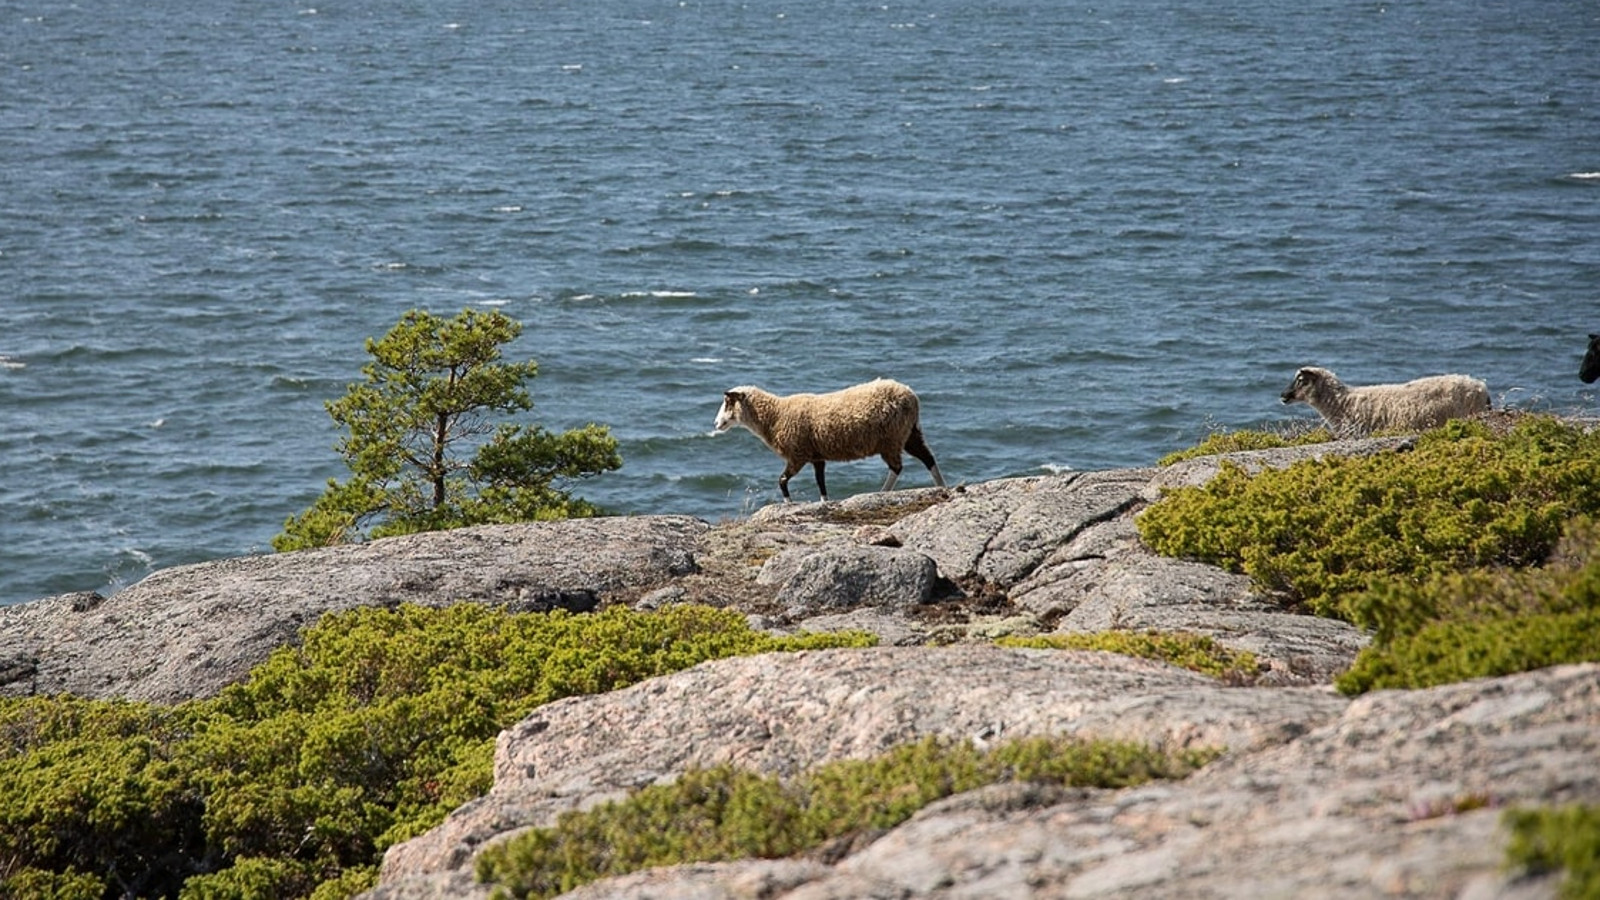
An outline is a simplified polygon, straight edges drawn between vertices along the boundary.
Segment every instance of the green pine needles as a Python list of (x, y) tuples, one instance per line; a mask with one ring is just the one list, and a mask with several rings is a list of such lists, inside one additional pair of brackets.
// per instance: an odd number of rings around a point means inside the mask
[(377, 537), (482, 524), (592, 516), (600, 510), (570, 495), (563, 484), (621, 468), (616, 441), (605, 427), (593, 424), (556, 435), (539, 426), (497, 422), (497, 418), (531, 410), (533, 402), (524, 385), (538, 374), (536, 362), (504, 362), (501, 348), (519, 336), (523, 326), (499, 312), (464, 311), (449, 321), (414, 309), (381, 339), (365, 344), (372, 361), (363, 367), (364, 382), (352, 384), (344, 397), (326, 404), (330, 417), (349, 432), (336, 446), (352, 474), (347, 481), (330, 480), (324, 493), (306, 512), (290, 518), (272, 544), (280, 552)]

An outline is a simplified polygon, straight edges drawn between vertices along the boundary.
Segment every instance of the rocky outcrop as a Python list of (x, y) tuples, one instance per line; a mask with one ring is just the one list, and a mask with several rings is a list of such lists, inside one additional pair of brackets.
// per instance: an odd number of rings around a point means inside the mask
[[(782, 504), (716, 527), (685, 517), (633, 517), (476, 528), (171, 569), (107, 598), (73, 594), (0, 610), (0, 694), (59, 692), (171, 702), (213, 694), (325, 613), (363, 605), (487, 603), (523, 610), (696, 602), (742, 610), (756, 626), (778, 631), (858, 629), (879, 634), (880, 647), (723, 660), (607, 694), (553, 702), (500, 736), (492, 793), (457, 810), (440, 828), (390, 850), (376, 898), (485, 897), (470, 875), (476, 851), (508, 835), (698, 766), (727, 762), (782, 776), (833, 759), (861, 757), (926, 734), (978, 740), (1062, 733), (1228, 748), (1226, 756), (1186, 781), (1113, 792), (1003, 786), (950, 798), (881, 837), (821, 859), (731, 862), (646, 872), (577, 891), (586, 897), (1281, 896), (1550, 896), (1551, 884), (1503, 874), (1499, 806), (1600, 797), (1600, 667), (1569, 667), (1424, 691), (1380, 693), (1351, 702), (1327, 686), (1367, 642), (1351, 625), (1298, 614), (1229, 571), (1154, 555), (1139, 541), (1134, 518), (1167, 487), (1204, 482), (1221, 463), (1210, 457), (1168, 467), (1043, 476), (855, 497), (840, 503)], [(1262, 668), (1241, 687), (1148, 661), (1104, 654), (1006, 649), (989, 642), (996, 635), (1108, 629), (1191, 630), (1257, 655)], [(1404, 438), (1230, 455), (1246, 467), (1281, 465), (1318, 454), (1404, 452)]]
[[(410, 893), (431, 882), (459, 887), (457, 872), (485, 842), (525, 826), (552, 824), (561, 811), (615, 798), (693, 767), (730, 763), (782, 776), (829, 760), (868, 757), (895, 745), (930, 735), (987, 740), (1041, 734), (1070, 734), (1128, 739), (1177, 747), (1230, 747), (1245, 753), (1275, 746), (1338, 716), (1347, 703), (1324, 688), (1264, 689), (1227, 688), (1212, 679), (1166, 665), (1100, 653), (1006, 649), (983, 643), (939, 648), (911, 647), (824, 651), (720, 660), (604, 695), (554, 702), (499, 737), (495, 763), (495, 787), (489, 796), (457, 812), (440, 829), (390, 851), (384, 866), (384, 881)], [(407, 896), (384, 889), (377, 896)]]
[[(1546, 898), (1555, 896), (1555, 879), (1504, 872), (1500, 816), (1506, 805), (1596, 801), (1600, 787), (1600, 666), (1572, 666), (1416, 692), (1381, 692), (1350, 703), (1334, 714), (1315, 702), (1277, 708), (1263, 701), (1257, 712), (1284, 725), (1276, 734), (1240, 748), (1182, 782), (1153, 784), (1121, 791), (1054, 791), (1002, 785), (958, 796), (924, 810), (904, 824), (832, 866), (813, 860), (751, 861), (667, 868), (601, 882), (566, 895), (571, 898), (784, 898), (788, 900), (931, 897), (1370, 898), (1382, 897)], [(1241, 713), (1262, 693), (1297, 698), (1299, 691), (1210, 688)], [(1155, 714), (1181, 722), (1193, 709), (1179, 702)]]
[(727, 762), (778, 775), (830, 759), (857, 757), (930, 733), (971, 738), (1046, 733), (1129, 738), (1171, 745), (1225, 746), (1230, 753), (1186, 780), (1117, 791), (1073, 791), (1009, 785), (953, 796), (840, 860), (749, 861), (673, 867), (604, 881), (571, 893), (572, 898), (786, 898), (792, 900), (935, 897), (1551, 897), (1554, 884), (1505, 872), (1499, 816), (1506, 805), (1600, 800), (1600, 665), (1571, 666), (1417, 692), (1382, 692), (1351, 701), (1317, 688), (1228, 688), (1201, 676), (1105, 654), (971, 647), (844, 651), (718, 661), (615, 693), (556, 702), (500, 736), (491, 795), (458, 811), (440, 829), (390, 851), (375, 899), (487, 897), (464, 866), (482, 844), (694, 767)]
[[(1205, 458), (1162, 470), (1139, 469), (1008, 479), (969, 486), (862, 495), (842, 502), (767, 506), (746, 521), (714, 527), (693, 518), (669, 516), (621, 517), (471, 528), (295, 553), (223, 560), (163, 570), (110, 597), (78, 593), (0, 609), (0, 695), (59, 692), (171, 702), (214, 694), (325, 613), (359, 606), (483, 602), (524, 610), (592, 608), (599, 603), (630, 603), (650, 608), (669, 602), (700, 602), (747, 611), (761, 626), (784, 630), (872, 629), (890, 644), (947, 643), (973, 636), (1123, 628), (1197, 631), (1261, 657), (1269, 683), (1319, 684), (1348, 663), (1365, 639), (1344, 623), (1290, 614), (1270, 598), (1255, 596), (1245, 578), (1212, 567), (1156, 557), (1139, 541), (1132, 518), (1167, 485), (1204, 481), (1219, 463)], [(1333, 452), (1388, 452), (1400, 442), (1390, 439), (1233, 455), (1248, 465), (1281, 465), (1303, 456)]]
[(106, 599), (93, 594), (68, 595), (0, 609), (0, 694), (67, 692), (89, 697), (122, 697), (168, 703), (209, 695), (242, 677), (278, 646), (296, 641), (299, 630), (325, 613), (362, 606), (443, 605), (463, 601), (489, 603), (523, 610), (592, 609), (603, 598), (627, 597), (644, 587), (693, 573), (695, 546), (710, 526), (690, 517), (637, 517), (483, 527), (391, 538), (374, 542), (278, 555), (239, 558), (172, 568), (153, 575)]

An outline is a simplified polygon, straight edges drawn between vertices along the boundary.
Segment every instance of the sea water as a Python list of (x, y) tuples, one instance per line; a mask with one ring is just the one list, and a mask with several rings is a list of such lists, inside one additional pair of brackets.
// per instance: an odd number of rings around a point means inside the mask
[[(1575, 379), (1587, 332), (1600, 330), (1600, 8), (1589, 0), (1529, 3), (1030, 0), (883, 2), (728, 0), (475, 0), (468, 2), (170, 0), (76, 4), (0, 1), (0, 604), (76, 590), (112, 591), (164, 566), (268, 551), (271, 537), (345, 470), (323, 405), (360, 377), (365, 345), (410, 310), (498, 309), (527, 327), (509, 354), (539, 361), (531, 420), (557, 430), (602, 422), (619, 438), (624, 468), (572, 488), (613, 511), (736, 519), (775, 499), (781, 462), (748, 433), (709, 434), (722, 391), (747, 382), (787, 394), (894, 376), (920, 392), (926, 437), (952, 482), (1146, 464), (1209, 433), (1315, 417), (1276, 399), (1301, 364), (1327, 365), (1354, 384), (1454, 371), (1485, 378), (1498, 405), (1591, 412), (1595, 393)], [(877, 488), (884, 468), (874, 460), (828, 467), (834, 497)], [(815, 499), (809, 471), (793, 480), (796, 499)], [(910, 459), (901, 486), (929, 483)]]

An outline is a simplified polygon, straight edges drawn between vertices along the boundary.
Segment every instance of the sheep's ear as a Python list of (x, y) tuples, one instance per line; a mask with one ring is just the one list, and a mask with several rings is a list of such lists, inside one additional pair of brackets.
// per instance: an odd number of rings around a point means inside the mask
[(725, 392), (725, 403), (730, 404), (734, 404), (744, 400), (744, 395), (740, 392), (736, 390), (729, 390)]
[(1600, 340), (1600, 335), (1594, 334), (1589, 334), (1588, 336), (1591, 341), (1595, 341)]

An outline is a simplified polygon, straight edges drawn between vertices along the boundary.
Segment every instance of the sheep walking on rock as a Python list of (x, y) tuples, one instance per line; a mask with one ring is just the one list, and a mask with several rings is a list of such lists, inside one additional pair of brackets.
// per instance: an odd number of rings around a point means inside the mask
[(1421, 430), (1438, 426), (1450, 419), (1468, 417), (1490, 409), (1490, 396), (1485, 382), (1468, 376), (1456, 374), (1425, 377), (1402, 384), (1388, 384), (1353, 387), (1345, 385), (1329, 370), (1316, 367), (1300, 368), (1293, 381), (1280, 397), (1281, 403), (1306, 402), (1321, 414), (1331, 429), (1340, 434), (1365, 434), (1381, 430)]
[(881, 490), (892, 490), (902, 469), (902, 450), (925, 464), (937, 485), (946, 484), (920, 429), (920, 401), (908, 386), (885, 378), (830, 393), (778, 396), (757, 387), (743, 386), (727, 390), (713, 429), (719, 434), (737, 425), (746, 428), (786, 461), (778, 484), (785, 501), (789, 500), (788, 480), (808, 463), (812, 465), (821, 498), (826, 501), (825, 467), (826, 461), (849, 461), (879, 455), (891, 470)]
[(1586, 354), (1582, 362), (1579, 372), (1580, 381), (1590, 385), (1600, 378), (1600, 335), (1594, 334), (1589, 334), (1589, 342)]

